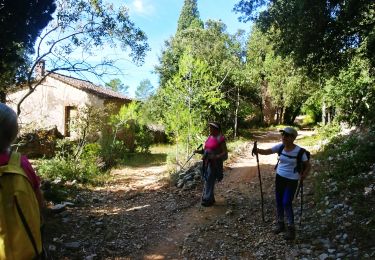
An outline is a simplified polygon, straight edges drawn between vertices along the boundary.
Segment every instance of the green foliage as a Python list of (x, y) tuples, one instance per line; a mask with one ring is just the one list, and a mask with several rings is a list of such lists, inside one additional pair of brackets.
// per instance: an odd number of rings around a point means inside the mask
[(75, 180), (84, 183), (93, 183), (99, 175), (103, 173), (102, 169), (103, 165), (100, 160), (98, 146), (94, 144), (85, 146), (84, 152), (78, 157), (75, 157), (73, 152), (77, 150), (77, 144), (68, 143), (64, 140), (57, 143), (59, 150), (54, 158), (47, 160), (42, 160), (38, 166), (38, 172), (43, 178), (50, 179), (60, 179), (63, 181), (71, 181)]
[[(324, 198), (328, 197), (332, 200), (350, 205), (353, 209), (355, 218), (348, 220), (352, 224), (351, 231), (364, 247), (372, 243), (371, 239), (375, 225), (373, 221), (373, 210), (374, 197), (371, 193), (366, 195), (366, 188), (370, 188), (375, 182), (375, 177), (372, 171), (375, 161), (374, 153), (375, 145), (375, 130), (373, 129), (364, 129), (360, 132), (352, 133), (348, 135), (336, 135), (332, 138), (327, 137), (330, 141), (324, 145), (323, 149), (315, 158), (318, 168), (321, 172), (316, 175), (314, 182), (316, 200), (318, 203), (318, 207), (324, 210), (327, 205)], [(335, 219), (333, 217), (331, 225), (336, 225)]]
[(112, 133), (109, 133), (105, 132), (99, 141), (101, 149), (100, 150), (100, 155), (106, 165), (106, 167), (111, 167), (117, 164), (121, 159), (127, 151), (127, 150), (123, 142), (115, 139)]
[(181, 32), (182, 31), (190, 28), (203, 27), (203, 23), (200, 18), (198, 9), (197, 4), (197, 0), (184, 0), (184, 4), (182, 8), (178, 22), (178, 25), (177, 32)]
[(316, 123), (320, 121), (322, 116), (322, 110), (321, 105), (322, 107), (322, 100), (323, 92), (321, 91), (317, 91), (308, 97), (308, 98), (301, 108), (301, 112), (309, 116), (313, 119), (314, 123)]
[(150, 151), (149, 149), (151, 145), (153, 142), (153, 137), (151, 132), (147, 126), (145, 125), (138, 125), (136, 132), (135, 138), (137, 150), (141, 153), (149, 153)]
[(245, 21), (252, 20), (256, 22), (249, 43), (247, 65), (250, 69), (248, 73), (253, 83), (257, 86), (258, 99), (266, 102), (266, 107), (270, 107), (267, 101), (271, 99), (270, 105), (276, 110), (279, 119), (283, 118), (284, 123), (292, 123), (293, 119), (300, 111), (300, 105), (303, 105), (302, 111), (310, 115), (316, 123), (322, 118), (329, 121), (334, 117), (339, 121), (347, 122), (351, 125), (372, 124), (375, 118), (374, 99), (374, 75), (373, 70), (375, 63), (373, 52), (375, 41), (374, 13), (375, 3), (369, 0), (361, 1), (354, 0), (329, 2), (325, 1), (290, 1), (282, 0), (260, 1), (248, 1), (242, 0), (235, 7), (235, 11), (243, 13), (241, 19)]
[[(121, 107), (119, 113), (116, 115), (112, 116), (110, 124), (114, 127), (114, 133), (111, 135), (113, 139), (112, 144), (108, 145), (111, 147), (114, 146), (118, 146), (122, 144), (124, 147), (126, 152), (134, 153), (136, 151), (148, 153), (149, 152), (149, 148), (152, 143), (153, 139), (151, 131), (149, 130), (143, 117), (140, 116), (139, 112), (140, 108), (140, 104), (136, 102), (131, 103)], [(117, 138), (120, 134), (121, 138)], [(119, 151), (125, 150), (123, 148)], [(108, 150), (112, 150), (110, 147)]]
[(169, 164), (172, 162), (175, 162), (177, 155), (176, 157), (176, 153), (177, 149), (176, 150), (177, 145), (175, 144), (155, 144), (157, 145), (152, 145), (150, 148), (151, 154), (161, 155), (162, 154), (166, 155), (165, 162)]
[(139, 84), (135, 92), (135, 97), (140, 100), (142, 101), (146, 101), (154, 92), (154, 88), (151, 83), (149, 79), (143, 79)]
[[(56, 17), (53, 23), (47, 29), (43, 43), (49, 47), (54, 44), (57, 51), (54, 51), (55, 57), (59, 58), (63, 55), (69, 55), (73, 53), (78, 49), (82, 50), (86, 53), (93, 55), (96, 47), (102, 47), (107, 45), (113, 48), (119, 46), (125, 48), (130, 48), (130, 55), (135, 62), (142, 61), (146, 52), (149, 48), (146, 42), (147, 36), (129, 20), (128, 8), (121, 6), (115, 9), (112, 4), (107, 4), (100, 1), (66, 0), (62, 1), (58, 0), (58, 7), (56, 11)], [(57, 31), (57, 34), (49, 35), (51, 30)], [(75, 64), (70, 60), (71, 64), (79, 67), (79, 63)], [(53, 41), (48, 37), (54, 37)], [(57, 60), (61, 63), (61, 59)]]
[(127, 166), (134, 167), (141, 167), (148, 166), (146, 167), (154, 166), (158, 166), (166, 164), (167, 160), (167, 154), (162, 153), (158, 154), (152, 153), (126, 153), (120, 163)]
[(334, 137), (338, 135), (340, 133), (341, 129), (340, 125), (336, 122), (333, 122), (333, 123), (325, 125), (319, 128), (318, 129), (318, 135), (325, 139), (330, 140)]
[(247, 56), (247, 72), (253, 84), (256, 88), (257, 96), (254, 101), (261, 103), (263, 99), (263, 105), (278, 111), (278, 120), (276, 123), (281, 123), (292, 124), (299, 114), (304, 103), (317, 87), (306, 75), (304, 71), (296, 67), (291, 57), (282, 57), (273, 51), (275, 43), (273, 39), (279, 33), (275, 31), (263, 33), (255, 26), (248, 43)]
[[(105, 170), (123, 161), (135, 152), (149, 153), (149, 148), (153, 141), (153, 137), (149, 129), (138, 116), (139, 103), (133, 102), (127, 106), (123, 106), (117, 114), (110, 116), (110, 120), (109, 124), (114, 128), (108, 127), (107, 122), (111, 111), (113, 111), (113, 107), (109, 105), (106, 109), (96, 110), (90, 107), (82, 108), (78, 114), (74, 125), (78, 138), (77, 142), (71, 142), (65, 139), (58, 143), (58, 151), (55, 157), (50, 160), (43, 160), (38, 167), (39, 171), (43, 177), (50, 179), (60, 179), (63, 181), (70, 181), (75, 180), (85, 183), (95, 183), (101, 180), (101, 176), (105, 175)], [(101, 131), (102, 135), (98, 143), (88, 143), (89, 135)]]
[(125, 6), (119, 6), (114, 8), (113, 4), (108, 4), (102, 1), (70, 0), (56, 0), (57, 4), (57, 8), (52, 22), (47, 27), (40, 36), (36, 46), (36, 54), (32, 59), (31, 66), (28, 70), (27, 81), (29, 91), (19, 102), (17, 112), (20, 113), (21, 104), (35, 89), (43, 80), (35, 81), (34, 69), (40, 61), (44, 61), (49, 67), (44, 76), (59, 71), (65, 71), (65, 74), (77, 74), (81, 77), (85, 74), (92, 74), (100, 78), (101, 76), (110, 74), (114, 75), (119, 73), (119, 69), (115, 65), (115, 60), (103, 54), (103, 49), (108, 48), (120, 48), (128, 53), (134, 62), (138, 65), (142, 64), (146, 53), (149, 49), (147, 42), (147, 38), (143, 31), (136, 27), (129, 17), (129, 9)]
[(97, 143), (89, 143), (84, 146), (83, 151), (81, 155), (81, 159), (86, 160), (90, 160), (95, 159), (95, 160), (99, 157), (101, 148), (99, 144)]
[[(23, 65), (28, 65), (28, 59), (27, 55), (32, 54), (35, 41), (40, 34), (42, 29), (46, 26), (52, 18), (52, 15), (56, 8), (55, 1), (51, 0), (37, 1), (22, 0), (17, 2), (9, 1), (2, 1), (0, 13), (0, 34), (8, 36), (2, 38), (0, 48), (0, 92), (5, 94), (7, 89), (15, 83), (25, 79), (27, 70)], [(5, 102), (2, 97), (1, 102)]]
[(127, 94), (128, 92), (129, 86), (123, 84), (120, 79), (116, 78), (111, 80), (107, 83), (106, 82), (105, 86), (112, 90), (116, 92), (120, 92), (124, 94)]
[(312, 126), (316, 123), (316, 119), (314, 115), (315, 114), (310, 113), (306, 113), (306, 114), (302, 121), (301, 125), (304, 126)]
[[(161, 87), (151, 102), (161, 110), (152, 112), (159, 122), (163, 122), (166, 126), (168, 133), (172, 134), (175, 141), (188, 143), (187, 147), (195, 146), (196, 140), (200, 139), (207, 120), (215, 120), (220, 121), (224, 129), (234, 126), (235, 122), (242, 121), (246, 116), (245, 111), (249, 110), (249, 100), (254, 95), (244, 70), (244, 32), (239, 32), (234, 35), (229, 35), (226, 31), (226, 26), (220, 21), (207, 20), (204, 27), (193, 27), (180, 31), (166, 43), (160, 61), (160, 65), (155, 68), (160, 76)], [(165, 115), (166, 111), (176, 111), (179, 116)], [(177, 117), (184, 122), (175, 123)]]
[(78, 193), (77, 188), (76, 190), (74, 186), (69, 187), (69, 191), (68, 192), (67, 188), (61, 183), (56, 184), (48, 181), (43, 183), (42, 184), (41, 188), (43, 192), (43, 196), (46, 201), (51, 201), (55, 203), (60, 203), (64, 201), (74, 201), (75, 197), (75, 195)]
[(194, 59), (186, 52), (180, 61), (179, 67), (179, 71), (167, 85), (159, 91), (158, 95), (162, 98), (162, 104), (160, 104), (164, 110), (162, 119), (166, 126), (166, 132), (174, 137), (176, 143), (182, 142), (190, 147), (195, 146), (201, 141), (203, 132), (206, 128), (206, 123), (209, 119), (218, 114), (228, 105), (223, 99), (218, 86), (219, 84), (209, 70), (207, 63), (202, 60)]
[(325, 89), (326, 93), (325, 96), (327, 103), (335, 108), (337, 113), (337, 120), (347, 122), (352, 125), (359, 125), (362, 123), (370, 124), (375, 122), (375, 113), (373, 112), (375, 109), (375, 78), (370, 73), (369, 63), (364, 59), (356, 57), (345, 69), (341, 70), (339, 75), (330, 79), (327, 83)]
[(255, 1), (241, 0), (235, 7), (236, 11), (242, 13), (242, 21), (255, 20), (263, 32), (273, 29), (280, 30), (280, 34), (276, 35), (275, 40), (275, 49), (284, 56), (291, 55), (298, 66), (306, 67), (316, 75), (324, 71), (330, 74), (337, 71), (346, 66), (347, 60), (351, 59), (356, 52), (352, 50), (359, 50), (363, 56), (372, 59), (372, 67), (374, 67), (375, 61), (373, 51), (375, 39), (374, 30), (374, 13), (375, 5), (374, 1), (370, 0), (356, 1), (358, 0), (346, 0), (330, 1), (322, 0), (318, 1), (302, 0), (281, 0)]
[(74, 137), (78, 138), (82, 144), (86, 143), (88, 138), (92, 135), (99, 132), (107, 126), (107, 121), (109, 116), (113, 111), (115, 109), (113, 104), (108, 104), (104, 109), (102, 108), (91, 106), (83, 106), (78, 108), (76, 118), (75, 116), (70, 126), (72, 134), (75, 135)]

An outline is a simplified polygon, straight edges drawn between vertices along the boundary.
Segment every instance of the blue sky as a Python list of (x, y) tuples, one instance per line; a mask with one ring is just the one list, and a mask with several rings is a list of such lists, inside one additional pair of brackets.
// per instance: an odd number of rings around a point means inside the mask
[[(120, 78), (124, 84), (130, 86), (129, 92), (129, 96), (134, 96), (134, 92), (140, 81), (144, 79), (149, 79), (154, 87), (158, 87), (158, 79), (157, 75), (152, 73), (154, 67), (158, 62), (158, 56), (160, 56), (164, 41), (168, 39), (176, 33), (178, 18), (183, 5), (184, 0), (133, 0), (123, 1), (117, 0), (115, 4), (124, 4), (129, 7), (131, 20), (141, 29), (146, 33), (151, 50), (147, 55), (143, 66), (137, 67), (129, 61), (123, 61), (117, 64), (122, 70), (125, 75), (114, 76), (111, 78)], [(227, 26), (228, 33), (234, 33), (239, 29), (243, 29), (247, 32), (249, 32), (250, 23), (245, 24), (238, 22), (238, 14), (232, 12), (233, 6), (240, 0), (198, 0), (198, 7), (201, 19), (205, 21), (209, 19), (219, 20), (220, 18)], [(119, 53), (114, 53), (114, 55), (124, 55)], [(108, 82), (110, 78), (102, 80)]]

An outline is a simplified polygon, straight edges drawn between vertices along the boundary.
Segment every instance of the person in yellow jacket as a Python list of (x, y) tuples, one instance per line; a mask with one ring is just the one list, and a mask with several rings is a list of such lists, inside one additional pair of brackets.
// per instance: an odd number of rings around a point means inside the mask
[(40, 259), (42, 254), (41, 223), (41, 216), (40, 212), (43, 205), (42, 194), (40, 188), (40, 180), (26, 156), (22, 156), (18, 153), (11, 151), (10, 146), (18, 134), (18, 125), (16, 113), (7, 105), (0, 103), (0, 260), (11, 259), (9, 260)]

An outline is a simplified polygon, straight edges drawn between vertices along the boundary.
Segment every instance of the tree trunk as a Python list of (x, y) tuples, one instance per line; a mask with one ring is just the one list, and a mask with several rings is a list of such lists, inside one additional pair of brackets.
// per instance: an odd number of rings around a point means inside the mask
[(331, 122), (332, 115), (331, 112), (331, 108), (330, 106), (327, 110), (327, 121), (329, 125)]
[(293, 109), (292, 107), (286, 108), (284, 112), (284, 119), (283, 123), (291, 125), (293, 124), (296, 118), (299, 114), (300, 113), (301, 105), (299, 105), (299, 106)]
[(322, 108), (322, 124), (325, 125), (326, 125), (327, 121), (326, 123), (326, 105), (324, 100), (323, 99)]
[(264, 120), (263, 107), (263, 100), (261, 96), (259, 105), (260, 111), (260, 124), (262, 125), (264, 124)]
[(293, 124), (296, 118), (299, 114), (301, 110), (301, 105), (296, 108), (298, 109), (295, 109), (292, 115), (291, 121)]
[(237, 136), (238, 121), (238, 117), (239, 101), (239, 87), (237, 87), (237, 97), (235, 110), (234, 127), (234, 138), (238, 137)]
[(277, 124), (281, 124), (281, 108), (277, 108), (276, 111), (276, 122)]
[(284, 115), (285, 117), (284, 112), (284, 107), (280, 107), (280, 113), (279, 111), (280, 116), (279, 114), (279, 120), (278, 124), (280, 124), (284, 122)]
[(178, 134), (177, 132), (175, 138), (176, 148), (175, 153), (176, 153), (175, 157), (176, 163), (176, 173), (178, 170), (178, 168), (180, 164), (179, 165), (178, 154), (179, 150), (178, 149)]

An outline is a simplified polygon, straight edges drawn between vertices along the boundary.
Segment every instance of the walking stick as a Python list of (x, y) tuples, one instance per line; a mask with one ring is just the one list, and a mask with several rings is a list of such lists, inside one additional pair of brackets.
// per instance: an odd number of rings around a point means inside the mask
[(303, 206), (303, 181), (300, 181), (298, 186), (296, 194), (296, 198), (297, 198), (299, 193), (301, 193), (300, 202), (300, 218), (299, 223), (300, 227), (302, 224), (302, 220)]
[[(181, 169), (185, 169), (184, 168), (186, 165), (191, 159), (194, 155), (196, 153), (193, 152), (189, 157), (186, 162), (185, 162), (181, 168)], [(198, 150), (203, 146), (201, 143), (196, 150)]]
[(254, 141), (254, 144), (252, 152), (252, 155), (253, 157), (255, 152), (256, 157), (258, 172), (258, 176), (260, 184), (261, 201), (262, 217), (263, 222), (265, 222), (264, 209), (263, 195), (262, 188), (262, 182), (260, 173), (259, 158), (257, 150), (257, 141)]

